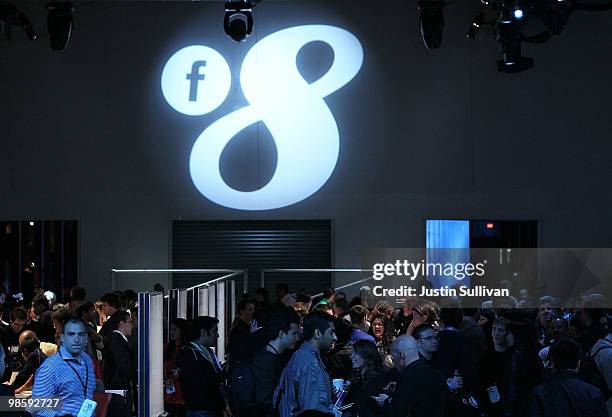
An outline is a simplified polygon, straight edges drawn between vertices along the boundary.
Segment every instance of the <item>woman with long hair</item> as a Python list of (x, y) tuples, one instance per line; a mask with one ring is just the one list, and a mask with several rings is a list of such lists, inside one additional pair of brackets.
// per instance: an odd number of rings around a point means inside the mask
[(176, 365), (176, 358), (183, 346), (187, 343), (188, 335), (188, 321), (179, 317), (171, 321), (169, 332), (170, 341), (164, 344), (163, 356), (164, 358), (164, 399), (165, 407), (173, 417), (182, 417), (186, 414), (185, 402), (182, 396), (178, 372)]
[(379, 395), (383, 391), (390, 381), (389, 376), (385, 374), (381, 359), (377, 348), (371, 341), (365, 340), (358, 340), (353, 346), (353, 351), (351, 358), (353, 369), (353, 374), (350, 380), (349, 392), (344, 404), (348, 404), (352, 403), (355, 405), (346, 412), (346, 416), (373, 417), (380, 414), (380, 408), (371, 397)]
[(393, 337), (388, 334), (389, 333), (384, 331), (387, 324), (387, 316), (383, 314), (379, 313), (375, 313), (371, 318), (371, 325), (369, 330), (369, 334), (374, 337), (379, 354), (381, 359), (384, 360), (390, 353), (390, 347), (394, 339)]

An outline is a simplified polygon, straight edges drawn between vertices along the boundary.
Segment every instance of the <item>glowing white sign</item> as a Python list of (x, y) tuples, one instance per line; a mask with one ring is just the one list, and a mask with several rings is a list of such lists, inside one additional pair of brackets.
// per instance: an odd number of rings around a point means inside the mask
[[(223, 206), (246, 210), (265, 210), (287, 206), (305, 199), (321, 188), (331, 175), (337, 162), (339, 150), (339, 134), (335, 119), (323, 99), (349, 82), (360, 70), (363, 60), (363, 50), (357, 38), (344, 29), (325, 25), (309, 25), (290, 28), (271, 34), (255, 44), (245, 57), (239, 77), (244, 94), (250, 104), (219, 119), (203, 131), (194, 144), (190, 158), (190, 173), (195, 186), (204, 196)], [(162, 90), (165, 98), (174, 109), (187, 115), (201, 115), (213, 110), (224, 100), (228, 92), (227, 81), (231, 76), (225, 60), (213, 49), (203, 46), (189, 46), (175, 53), (167, 63), (162, 75)], [(275, 140), (277, 152), (277, 167), (272, 179), (260, 189), (248, 192), (236, 190), (227, 185), (223, 179), (219, 167), (220, 157), (226, 145), (238, 132), (259, 121), (263, 121)], [(334, 60), (328, 72), (310, 85), (303, 79), (296, 66), (297, 54), (303, 46), (314, 41), (321, 41), (330, 45), (334, 52)]]

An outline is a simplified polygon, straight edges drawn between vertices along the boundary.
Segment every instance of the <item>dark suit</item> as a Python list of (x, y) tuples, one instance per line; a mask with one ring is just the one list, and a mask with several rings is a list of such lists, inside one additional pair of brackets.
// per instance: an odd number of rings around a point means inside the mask
[(113, 395), (107, 413), (107, 417), (130, 417), (132, 405), (131, 400), (131, 379), (132, 371), (131, 356), (128, 342), (124, 339), (122, 335), (116, 332), (112, 332), (107, 338), (105, 343), (104, 358), (104, 385), (106, 390), (127, 390), (125, 397), (117, 395)]
[(447, 387), (443, 376), (438, 371), (427, 364), (422, 358), (405, 367), (400, 373), (398, 382), (392, 401), (386, 401), (383, 407), (383, 415), (393, 417), (403, 417), (407, 416), (418, 417), (444, 417), (447, 393)]
[(554, 376), (534, 388), (531, 395), (527, 412), (528, 417), (574, 417), (578, 416), (591, 417), (606, 417), (607, 413), (602, 395), (599, 389), (582, 381), (577, 378), (576, 372), (569, 370), (557, 370)]

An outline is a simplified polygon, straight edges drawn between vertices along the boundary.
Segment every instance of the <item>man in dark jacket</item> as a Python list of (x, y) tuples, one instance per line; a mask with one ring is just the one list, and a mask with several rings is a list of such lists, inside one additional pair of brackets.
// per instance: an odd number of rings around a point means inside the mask
[(26, 330), (21, 334), (19, 342), (20, 351), (25, 361), (23, 368), (19, 372), (11, 385), (12, 390), (16, 390), (24, 385), (40, 366), (46, 358), (46, 356), (40, 349), (40, 342), (35, 334), (31, 330)]
[(578, 379), (577, 374), (581, 349), (579, 345), (570, 339), (564, 339), (553, 345), (550, 350), (549, 355), (553, 367), (556, 371), (552, 378), (537, 386), (533, 389), (529, 403), (527, 416), (532, 417), (606, 417), (607, 413), (601, 391), (595, 387)]
[(352, 354), (352, 347), (348, 346), (350, 336), (353, 330), (350, 322), (342, 318), (334, 318), (334, 324), (336, 332), (337, 340), (334, 344), (333, 348), (330, 352), (323, 355), (324, 363), (332, 379), (349, 379), (353, 372), (351, 356)]
[(469, 393), (473, 393), (476, 389), (476, 368), (475, 363), (477, 359), (471, 341), (463, 334), (459, 330), (463, 317), (463, 313), (461, 308), (451, 307), (444, 307), (441, 311), (440, 317), (443, 323), (443, 328), (438, 334), (439, 346), (436, 358), (432, 361), (431, 365), (436, 368), (447, 378), (452, 378), (456, 369), (463, 379), (465, 385), (464, 387)]
[(106, 343), (106, 339), (113, 331), (111, 323), (111, 319), (114, 314), (119, 311), (121, 307), (121, 303), (120, 299), (117, 294), (113, 293), (105, 293), (100, 299), (102, 306), (103, 311), (106, 316), (106, 320), (102, 326), (99, 332), (103, 339), (105, 345)]
[(39, 340), (44, 342), (55, 343), (54, 337), (55, 333), (52, 322), (52, 312), (49, 308), (49, 302), (44, 294), (37, 294), (32, 301), (31, 309), (37, 319), (31, 321), (29, 325), (35, 332)]
[(300, 318), (290, 306), (285, 310), (274, 315), (268, 322), (268, 328), (269, 336), (272, 340), (267, 344), (266, 348), (257, 353), (253, 361), (252, 366), (253, 375), (255, 383), (255, 389), (256, 415), (271, 417), (274, 415), (273, 395), (281, 375), (283, 369), (280, 354), (287, 349), (294, 349), (299, 339), (300, 335), (299, 326)]
[(607, 331), (605, 326), (600, 322), (605, 313), (602, 308), (596, 308), (594, 302), (587, 302), (584, 309), (581, 312), (580, 318), (585, 328), (578, 337), (577, 341), (584, 352), (590, 351), (594, 344), (601, 338), (606, 337)]
[(226, 404), (224, 392), (225, 380), (225, 374), (215, 354), (210, 347), (216, 346), (219, 335), (218, 330), (218, 319), (207, 316), (200, 316), (193, 321), (191, 343), (184, 347), (178, 355), (176, 363), (178, 369), (182, 392), (186, 405), (188, 417), (220, 417), (226, 409)]
[(395, 340), (391, 348), (394, 366), (399, 370), (399, 377), (393, 398), (389, 398), (387, 394), (381, 394), (374, 398), (381, 407), (383, 416), (398, 417), (410, 416), (415, 417), (443, 417), (446, 403), (447, 389), (443, 376), (433, 368), (428, 365), (425, 360), (419, 358), (416, 340), (412, 336), (402, 335)]
[(459, 332), (465, 336), (470, 342), (472, 349), (473, 358), (479, 358), (485, 348), (485, 336), (482, 327), (478, 325), (478, 320), (480, 316), (480, 308), (463, 308), (463, 317), (459, 327)]
[(131, 385), (132, 369), (131, 358), (128, 341), (132, 333), (132, 321), (129, 313), (123, 310), (118, 310), (113, 314), (109, 324), (112, 329), (112, 333), (106, 337), (104, 356), (104, 385), (106, 390), (118, 390), (123, 392), (113, 394), (108, 409), (108, 415), (115, 417), (130, 417), (132, 408), (131, 395)]

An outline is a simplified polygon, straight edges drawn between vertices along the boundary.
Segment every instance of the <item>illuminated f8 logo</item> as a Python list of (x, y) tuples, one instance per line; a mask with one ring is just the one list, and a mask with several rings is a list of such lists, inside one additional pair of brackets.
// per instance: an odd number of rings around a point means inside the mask
[[(287, 206), (307, 198), (323, 186), (334, 170), (339, 154), (339, 134), (335, 120), (323, 98), (347, 84), (360, 70), (363, 60), (363, 50), (357, 38), (346, 30), (327, 25), (309, 25), (290, 28), (271, 34), (255, 44), (245, 57), (240, 74), (240, 82), (245, 96), (250, 104), (221, 118), (206, 128), (197, 139), (192, 149), (190, 159), (190, 173), (195, 186), (204, 196), (223, 206), (246, 210), (265, 210)], [(206, 46), (196, 45), (181, 49), (170, 58), (162, 72), (162, 90), (165, 98), (175, 110), (188, 115), (203, 115), (217, 108), (227, 97), (231, 82), (229, 66), (218, 52)], [(244, 128), (263, 120), (275, 140), (277, 151), (277, 166), (274, 175), (266, 185), (256, 191), (246, 192), (234, 189), (227, 185), (221, 176), (219, 165), (222, 152), (230, 140)], [(321, 41), (330, 45), (334, 52), (334, 62), (326, 74), (310, 84), (303, 79), (296, 66), (296, 57), (302, 46), (314, 41)], [(206, 73), (200, 73), (202, 67)]]

